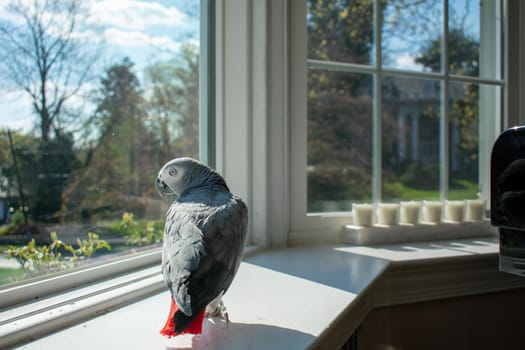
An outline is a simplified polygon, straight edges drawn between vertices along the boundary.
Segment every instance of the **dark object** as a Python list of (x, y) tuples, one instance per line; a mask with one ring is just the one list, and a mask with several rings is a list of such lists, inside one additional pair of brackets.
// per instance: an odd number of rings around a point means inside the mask
[(507, 130), (500, 135), (493, 146), (491, 158), (491, 224), (500, 228), (500, 270), (518, 275), (525, 276), (525, 126), (519, 126)]

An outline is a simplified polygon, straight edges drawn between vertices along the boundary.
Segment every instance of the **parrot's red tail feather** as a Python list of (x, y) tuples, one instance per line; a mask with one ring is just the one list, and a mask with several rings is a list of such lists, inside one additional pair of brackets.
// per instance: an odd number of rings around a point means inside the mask
[(175, 330), (174, 316), (178, 309), (177, 305), (171, 297), (171, 303), (169, 315), (165, 325), (161, 330), (160, 334), (171, 338), (172, 337), (181, 334), (202, 334), (202, 326), (205, 314), (205, 310), (204, 308), (195, 319), (180, 333), (176, 333)]

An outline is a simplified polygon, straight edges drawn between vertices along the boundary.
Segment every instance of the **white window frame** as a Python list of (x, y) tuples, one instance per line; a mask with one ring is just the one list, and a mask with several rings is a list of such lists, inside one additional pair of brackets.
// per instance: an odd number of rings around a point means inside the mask
[[(306, 207), (306, 58), (306, 0), (217, 0), (215, 4), (216, 76), (215, 88), (216, 122), (215, 166), (226, 178), (232, 190), (246, 200), (250, 209), (250, 243), (262, 248), (279, 247), (303, 243), (340, 242), (341, 227), (351, 218), (351, 213), (308, 215)], [(504, 108), (512, 112), (504, 126), (525, 124), (525, 98), (525, 72), (525, 58), (525, 5), (515, 0), (505, 2), (503, 17), (508, 19), (506, 46), (509, 50), (506, 74), (508, 78)], [(42, 283), (42, 289), (33, 294), (24, 292), (26, 302), (50, 292), (56, 292), (152, 265), (160, 259), (159, 250), (132, 257), (133, 263), (126, 265), (127, 261), (103, 263), (60, 274), (66, 277), (70, 272), (75, 274), (75, 279), (63, 278), (56, 290), (47, 289), (53, 284)], [(30, 286), (33, 281), (16, 285), (18, 292)], [(41, 283), (47, 278), (43, 277), (35, 282)], [(14, 303), (18, 297), (12, 293)]]
[[(215, 34), (217, 39), (216, 84), (217, 125), (216, 130), (216, 166), (226, 177), (233, 191), (244, 197), (250, 206), (250, 224), (251, 242), (261, 247), (278, 247), (304, 242), (338, 241), (342, 225), (347, 222), (348, 214), (310, 216), (306, 214), (306, 102), (304, 93), (306, 86), (306, 10), (304, 0), (216, 0), (217, 21)], [(158, 264), (160, 253), (159, 249), (122, 260), (106, 262), (35, 280), (0, 290), (1, 300), (9, 305), (20, 303), (104, 279), (113, 279), (115, 275), (127, 274)], [(509, 19), (507, 29), (509, 54), (506, 74), (508, 78), (505, 102), (511, 112), (505, 126), (525, 123), (525, 92), (525, 65), (525, 5), (517, 0), (507, 0), (504, 16)], [(152, 290), (158, 288), (162, 281), (154, 280)], [(35, 294), (35, 283), (41, 285)]]
[[(343, 224), (349, 224), (352, 216), (351, 212), (311, 214), (307, 214), (307, 180), (306, 176), (307, 142), (306, 77), (308, 66), (335, 69), (346, 71), (373, 73), (376, 80), (382, 75), (428, 78), (438, 77), (444, 81), (474, 82), (504, 87), (505, 81), (498, 75), (493, 79), (474, 78), (463, 76), (453, 76), (446, 73), (425, 73), (379, 68), (381, 63), (381, 43), (376, 39), (375, 47), (377, 67), (306, 60), (307, 51), (306, 42), (306, 0), (292, 2), (292, 33), (295, 33), (291, 56), (293, 63), (291, 74), (292, 145), (291, 152), (292, 165), (291, 170), (293, 196), (290, 241), (294, 242), (326, 240), (331, 241), (338, 241)], [(493, 115), (503, 115), (503, 120), (507, 120), (505, 106), (490, 99), (485, 99), (482, 114), (480, 118), (480, 140), (483, 139), (485, 147), (480, 147), (480, 159), (486, 160), (480, 162), (480, 180), (483, 198), (488, 199), (490, 186), (489, 165), (491, 146), (501, 130), (501, 121)], [(483, 40), (492, 40), (494, 45), (482, 45), (482, 50), (485, 46), (493, 48), (493, 52), (502, 49), (500, 39), (502, 38), (487, 35), (501, 19), (506, 20), (508, 10), (507, 6), (500, 10), (495, 1), (483, 1), (486, 5), (480, 16), (489, 20), (489, 26), (482, 26), (481, 33)], [(441, 168), (441, 194), (446, 199), (448, 184), (448, 131), (448, 119), (446, 114), (441, 123), (442, 137), (440, 144), (441, 162), (446, 165)], [(381, 185), (381, 156), (376, 156), (373, 161), (374, 165), (373, 184), (373, 199), (376, 203), (381, 200), (379, 192)], [(381, 150), (380, 107), (374, 109), (373, 149)], [(502, 63), (495, 58), (499, 55), (491, 55), (489, 60), (482, 59), (481, 67), (501, 67)], [(376, 88), (374, 98), (380, 100), (380, 89)], [(374, 23), (377, 34), (380, 23)], [(447, 23), (448, 19), (446, 13), (443, 20)], [(442, 94), (447, 94), (446, 89), (442, 89)]]
[[(110, 257), (106, 260), (95, 262), (67, 270), (48, 274), (11, 284), (0, 286), (0, 309), (39, 299), (85, 285), (127, 274), (143, 269), (158, 265), (160, 274), (161, 247), (146, 248), (141, 252), (128, 255), (124, 254)], [(215, 61), (207, 59), (209, 54), (214, 54), (215, 44), (215, 28), (216, 24), (214, 20), (219, 14), (214, 6), (214, 0), (200, 0), (200, 10), (201, 18), (205, 18), (209, 21), (201, 21), (200, 56), (200, 64), (203, 69), (199, 76), (200, 97), (199, 104), (199, 133), (207, 137), (199, 139), (199, 150), (202, 161), (214, 165), (215, 159), (208, 155), (211, 154), (215, 155), (215, 143), (214, 104), (216, 98), (214, 93), (215, 83), (214, 77)], [(211, 74), (212, 79), (208, 79)]]
[(286, 245), (289, 228), (290, 193), (289, 156), (290, 137), (289, 100), (289, 40), (290, 36), (289, 27), (290, 5), (294, 1), (284, 0), (217, 0), (216, 65), (217, 78), (216, 93), (216, 167), (225, 178), (231, 190), (245, 199), (249, 209), (249, 243), (261, 247), (280, 247)]
[[(218, 0), (216, 4), (217, 17), (216, 32), (217, 51), (216, 56), (216, 167), (225, 177), (233, 191), (245, 198), (250, 209), (250, 243), (263, 248), (276, 247), (306, 243), (339, 242), (343, 225), (348, 224), (352, 217), (350, 212), (307, 215), (306, 181), (307, 147), (306, 74), (307, 70), (306, 51), (306, 0)], [(518, 67), (525, 67), (525, 26), (520, 19), (525, 18), (525, 5), (520, 5), (520, 1), (506, 0), (501, 15), (507, 25), (504, 47), (509, 50), (505, 63), (504, 102), (503, 110), (508, 112), (503, 121), (503, 127), (525, 123), (525, 100), (521, 98), (525, 90), (525, 70)], [(494, 127), (486, 129), (493, 132), (487, 137), (494, 138), (502, 127), (494, 123)], [(494, 122), (493, 113), (486, 113), (488, 120)], [(483, 182), (488, 183), (486, 171)], [(491, 152), (488, 148), (483, 150), (484, 154)], [(486, 11), (485, 15), (494, 15)]]

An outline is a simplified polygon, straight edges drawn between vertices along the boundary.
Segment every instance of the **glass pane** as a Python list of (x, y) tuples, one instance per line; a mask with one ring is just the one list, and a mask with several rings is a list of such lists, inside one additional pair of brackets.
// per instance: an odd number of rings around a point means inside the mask
[(350, 210), (352, 201), (370, 201), (371, 195), (372, 98), (371, 93), (373, 79), (370, 75), (342, 73), (320, 70), (310, 70), (308, 78), (308, 212), (340, 211)]
[(437, 72), (441, 71), (441, 41), (443, 33), (443, 6), (441, 0), (423, 0), (419, 1), (387, 0), (383, 10), (383, 24), (381, 29), (382, 37), (382, 63), (384, 67), (418, 71), (428, 71)]
[(373, 0), (332, 1), (316, 0), (308, 0), (307, 26), (308, 34), (308, 58), (313, 59), (344, 62), (348, 63), (369, 64), (373, 62), (372, 57), (373, 45)]
[[(480, 86), (476, 84), (464, 83), (450, 83), (449, 114), (450, 118), (449, 133), (449, 147), (450, 153), (449, 176), (449, 199), (464, 199), (477, 198), (480, 190), (478, 186), (479, 180), (479, 116)], [(496, 92), (492, 89), (492, 93)]]
[(448, 41), (448, 47), (449, 73), (451, 74), (475, 76), (479, 76), (479, 56), (480, 34), (480, 2), (471, 0), (449, 1)]
[[(0, 284), (45, 273), (58, 271), (114, 253), (129, 252), (161, 242), (164, 214), (168, 204), (159, 199), (154, 187), (154, 179), (159, 169), (167, 160), (180, 155), (198, 157), (198, 83), (199, 13), (198, 2), (148, 1), (118, 2), (106, 0), (91, 2), (49, 1), (3, 1), (0, 6), (0, 87), (0, 144)], [(35, 253), (24, 257), (20, 251), (33, 237), (42, 256)], [(100, 244), (94, 255), (81, 251), (77, 239), (85, 240), (84, 246)], [(7, 260), (7, 245), (14, 245), (10, 251), (13, 259)], [(54, 241), (54, 249), (44, 252)], [(64, 245), (58, 245), (53, 232)], [(33, 55), (34, 52), (46, 52), (46, 55)]]
[(439, 199), (440, 178), (439, 152), (440, 88), (440, 82), (431, 80), (387, 77), (383, 79), (382, 88), (382, 200), (391, 201), (414, 199)]

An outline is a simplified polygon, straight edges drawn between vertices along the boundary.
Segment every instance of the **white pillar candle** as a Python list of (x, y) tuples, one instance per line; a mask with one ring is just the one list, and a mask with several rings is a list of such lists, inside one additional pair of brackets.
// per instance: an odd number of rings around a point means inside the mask
[(379, 212), (378, 219), (378, 223), (382, 225), (395, 225), (399, 224), (399, 204), (395, 203), (378, 203)]
[(420, 221), (420, 216), (421, 202), (415, 201), (400, 202), (401, 211), (400, 216), (400, 223), (416, 224)]
[(359, 204), (353, 203), (352, 206), (353, 220), (353, 224), (356, 226), (367, 227), (372, 226), (373, 222), (374, 205), (370, 204)]
[(451, 200), (447, 201), (446, 202), (446, 207), (445, 214), (446, 220), (452, 221), (455, 222), (460, 222), (464, 220), (465, 206), (465, 201)]
[(470, 221), (476, 221), (483, 220), (485, 217), (485, 200), (481, 199), (478, 199), (474, 200), (466, 200), (466, 207), (465, 220)]
[(442, 221), (442, 213), (443, 203), (440, 201), (424, 201), (423, 208), (423, 221), (428, 222), (434, 223), (438, 223)]

